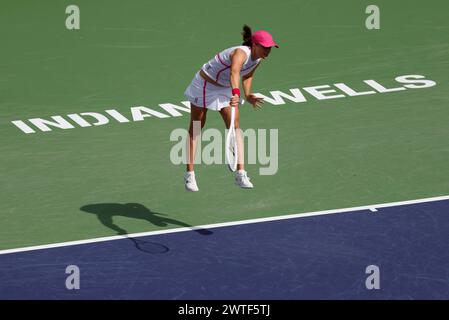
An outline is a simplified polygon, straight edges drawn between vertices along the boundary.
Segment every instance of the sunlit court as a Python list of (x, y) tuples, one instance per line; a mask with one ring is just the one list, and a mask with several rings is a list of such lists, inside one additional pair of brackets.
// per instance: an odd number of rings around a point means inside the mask
[[(449, 1), (443, 0), (417, 1), (365, 0), (227, 1), (134, 1), (103, 0), (51, 1), (5, 0), (0, 7), (0, 299), (63, 300), (362, 300), (448, 300), (449, 292)], [(186, 307), (177, 314), (194, 312)]]

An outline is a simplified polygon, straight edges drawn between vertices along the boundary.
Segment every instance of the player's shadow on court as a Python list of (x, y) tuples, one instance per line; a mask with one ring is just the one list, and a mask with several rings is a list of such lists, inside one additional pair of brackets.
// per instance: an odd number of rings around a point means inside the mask
[[(197, 229), (186, 223), (169, 217), (162, 213), (154, 212), (142, 205), (137, 203), (128, 203), (124, 204), (112, 203), (103, 203), (99, 204), (91, 204), (80, 207), (80, 210), (90, 213), (95, 214), (101, 223), (105, 226), (115, 231), (119, 235), (127, 236), (128, 232), (113, 222), (113, 216), (121, 216), (140, 220), (144, 220), (154, 225), (162, 227), (172, 225), (189, 228), (201, 235), (210, 235), (214, 233), (206, 229)], [(169, 251), (169, 248), (163, 245), (152, 242), (144, 241), (136, 238), (128, 237), (127, 238), (134, 242), (135, 246), (140, 250), (151, 253), (163, 253)]]

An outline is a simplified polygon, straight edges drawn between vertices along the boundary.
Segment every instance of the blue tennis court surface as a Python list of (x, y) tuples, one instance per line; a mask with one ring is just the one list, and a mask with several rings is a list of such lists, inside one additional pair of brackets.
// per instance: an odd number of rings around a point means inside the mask
[[(449, 200), (382, 208), (375, 212), (366, 210), (215, 228), (158, 235), (0, 255), (0, 299), (297, 299), (449, 299)], [(70, 265), (77, 265), (80, 271), (80, 290), (66, 290), (66, 267)], [(366, 268), (370, 265), (378, 266), (380, 289), (368, 290), (365, 284), (367, 277)]]

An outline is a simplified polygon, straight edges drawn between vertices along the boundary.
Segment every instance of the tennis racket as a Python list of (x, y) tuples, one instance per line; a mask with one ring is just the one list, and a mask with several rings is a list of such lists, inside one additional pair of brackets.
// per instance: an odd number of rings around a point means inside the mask
[(235, 127), (235, 107), (231, 107), (231, 120), (229, 129), (226, 138), (226, 146), (225, 150), (228, 167), (232, 172), (235, 172), (237, 168), (238, 154), (237, 141)]

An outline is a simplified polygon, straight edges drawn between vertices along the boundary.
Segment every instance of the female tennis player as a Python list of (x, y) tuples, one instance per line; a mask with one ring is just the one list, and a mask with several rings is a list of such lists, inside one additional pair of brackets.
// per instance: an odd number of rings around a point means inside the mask
[[(187, 172), (184, 177), (186, 191), (198, 191), (194, 170), (194, 158), (199, 132), (194, 132), (194, 122), (201, 123), (201, 129), (205, 126), (207, 110), (219, 111), (228, 129), (231, 121), (231, 107), (235, 107), (235, 128), (238, 133), (239, 125), (239, 114), (238, 107), (240, 100), (240, 80), (242, 79), (243, 90), (245, 99), (255, 108), (261, 108), (264, 99), (251, 94), (251, 86), (255, 71), (262, 59), (266, 59), (269, 55), (272, 47), (278, 47), (273, 38), (267, 31), (261, 30), (252, 33), (250, 27), (243, 25), (243, 44), (223, 50), (202, 66), (201, 70), (197, 72), (184, 94), (191, 103), (191, 114), (189, 132)], [(243, 161), (238, 161), (235, 183), (242, 188), (254, 188), (244, 168)], [(239, 159), (243, 159), (243, 143), (239, 134)]]

